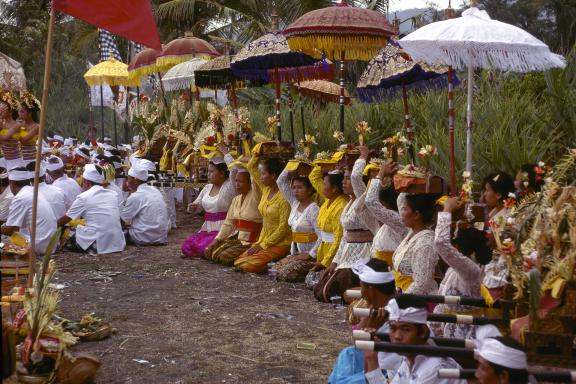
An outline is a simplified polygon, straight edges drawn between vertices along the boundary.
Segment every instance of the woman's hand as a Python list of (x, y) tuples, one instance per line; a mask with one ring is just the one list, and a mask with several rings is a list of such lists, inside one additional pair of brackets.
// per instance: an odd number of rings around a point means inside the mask
[(452, 213), (460, 209), (464, 204), (464, 202), (458, 199), (460, 198), (456, 197), (449, 197), (444, 203), (444, 207), (443, 211), (446, 212)]
[(317, 263), (309, 270), (312, 272), (316, 272), (324, 270), (325, 268), (323, 264), (319, 262), (315, 262)]
[(190, 213), (194, 213), (198, 212), (199, 208), (199, 205), (195, 203), (190, 203), (187, 208), (187, 212)]
[(324, 276), (325, 274), (328, 278), (329, 277), (334, 274), (337, 266), (336, 262), (335, 264), (333, 261), (323, 273)]
[(388, 319), (388, 313), (383, 307), (379, 308), (375, 308), (371, 306), (371, 311), (367, 321), (367, 328), (376, 330), (381, 328)]
[(253, 255), (261, 251), (262, 249), (263, 248), (259, 246), (261, 245), (255, 245), (247, 250), (246, 253), (249, 255)]
[(360, 151), (360, 159), (366, 160), (367, 161), (370, 154), (370, 150), (368, 147), (364, 146), (357, 146), (359, 147), (355, 147)]
[(223, 143), (217, 143), (216, 145), (216, 149), (224, 155), (228, 154), (229, 152), (229, 148)]
[(395, 162), (386, 162), (380, 169), (380, 171), (378, 175), (380, 179), (382, 179), (393, 176), (398, 170), (398, 164)]

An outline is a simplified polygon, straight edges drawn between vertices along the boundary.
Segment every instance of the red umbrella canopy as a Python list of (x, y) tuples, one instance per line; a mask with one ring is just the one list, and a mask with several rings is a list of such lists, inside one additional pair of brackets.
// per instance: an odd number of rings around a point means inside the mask
[(207, 60), (220, 56), (220, 53), (208, 42), (202, 39), (187, 35), (185, 37), (176, 39), (165, 45), (157, 60), (157, 64), (161, 66), (167, 66), (169, 67), (192, 59), (193, 58), (199, 58)]
[(312, 56), (319, 57), (318, 50), (323, 51), (330, 60), (338, 60), (344, 59), (368, 61), (377, 54), (379, 50), (387, 44), (387, 38), (395, 33), (394, 28), (388, 21), (384, 15), (376, 11), (363, 8), (349, 6), (346, 0), (342, 0), (338, 5), (308, 12), (289, 25), (284, 32), (291, 50), (304, 52)]
[(156, 72), (163, 71), (169, 68), (157, 66), (157, 59), (161, 52), (161, 51), (150, 48), (146, 48), (141, 51), (133, 57), (128, 67), (129, 77), (130, 80), (138, 78), (142, 76)]

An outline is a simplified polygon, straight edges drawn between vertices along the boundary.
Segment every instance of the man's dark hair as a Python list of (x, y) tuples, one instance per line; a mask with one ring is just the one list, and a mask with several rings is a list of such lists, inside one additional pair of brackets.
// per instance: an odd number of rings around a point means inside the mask
[[(395, 282), (393, 279), (390, 283), (375, 284), (362, 282), (362, 283), (373, 287), (377, 289), (381, 293), (385, 295), (393, 295), (396, 290)], [(366, 265), (372, 269), (377, 272), (390, 272), (390, 267), (385, 261), (373, 258), (374, 259), (370, 259)]]

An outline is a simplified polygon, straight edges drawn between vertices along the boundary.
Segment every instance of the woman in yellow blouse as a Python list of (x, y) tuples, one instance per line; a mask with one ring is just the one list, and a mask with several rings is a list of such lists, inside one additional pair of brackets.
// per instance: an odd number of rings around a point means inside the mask
[(7, 169), (21, 166), (21, 157), (18, 139), (19, 135), (19, 128), (20, 124), (16, 121), (18, 106), (18, 102), (15, 95), (10, 91), (0, 91), (0, 145), (7, 164)]
[(317, 251), (317, 263), (313, 270), (316, 271), (327, 268), (331, 263), (338, 249), (343, 234), (343, 230), (340, 221), (341, 214), (349, 199), (343, 192), (342, 182), (343, 182), (343, 173), (339, 171), (334, 171), (324, 175), (320, 166), (316, 165), (308, 177), (318, 193), (325, 199), (318, 214), (318, 226), (321, 232), (321, 242)]
[(263, 218), (263, 227), (258, 241), (234, 262), (235, 267), (246, 272), (263, 273), (267, 271), (267, 264), (285, 257), (290, 252), (291, 232), (288, 222), (290, 211), (290, 206), (279, 191), (276, 181), (284, 166), (279, 159), (268, 159), (258, 166), (258, 157), (254, 156), (247, 165), (253, 181), (257, 182), (262, 192), (262, 196), (258, 208)]
[(232, 266), (235, 260), (244, 252), (257, 242), (262, 228), (262, 217), (258, 209), (259, 204), (261, 200), (261, 191), (257, 183), (251, 181), (251, 177), (244, 165), (236, 165), (238, 171), (235, 177), (235, 182), (236, 190), (239, 194), (233, 198), (225, 220), (222, 224), (218, 234), (214, 240), (207, 248), (205, 254), (207, 259), (228, 266)]

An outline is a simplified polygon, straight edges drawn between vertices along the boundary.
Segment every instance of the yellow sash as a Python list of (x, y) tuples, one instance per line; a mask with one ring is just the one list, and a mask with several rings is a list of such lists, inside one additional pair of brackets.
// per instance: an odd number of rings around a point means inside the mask
[(384, 261), (390, 266), (392, 266), (392, 257), (394, 252), (392, 251), (376, 251), (375, 258), (379, 260)]
[(395, 270), (394, 270), (396, 289), (401, 289), (403, 293), (404, 292), (408, 289), (413, 282), (413, 278), (412, 277), (407, 275), (403, 275), (399, 272)]
[(292, 241), (296, 243), (308, 243), (315, 242), (318, 238), (316, 234), (314, 233), (292, 232)]

